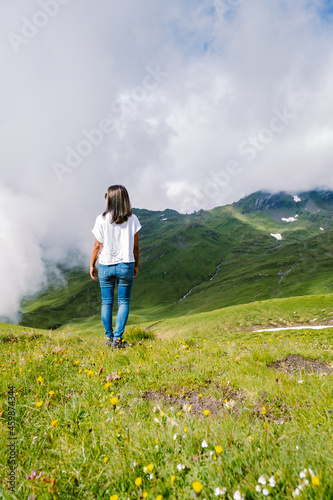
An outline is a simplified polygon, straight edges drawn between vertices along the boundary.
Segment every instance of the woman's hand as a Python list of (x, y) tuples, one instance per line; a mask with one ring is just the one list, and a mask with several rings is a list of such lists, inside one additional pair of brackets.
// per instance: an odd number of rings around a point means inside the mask
[(95, 265), (98, 258), (98, 256), (102, 249), (103, 245), (103, 244), (96, 239), (95, 238), (95, 242), (93, 248), (90, 266), (90, 275), (91, 277), (94, 281), (98, 281), (98, 273), (97, 269)]
[(98, 281), (98, 272), (96, 266), (90, 266), (90, 274), (91, 278), (95, 281)]

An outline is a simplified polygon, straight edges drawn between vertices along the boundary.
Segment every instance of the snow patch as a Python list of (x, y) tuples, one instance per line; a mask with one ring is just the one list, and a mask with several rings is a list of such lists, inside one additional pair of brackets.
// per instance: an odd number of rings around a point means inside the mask
[(271, 237), (272, 236), (278, 240), (282, 240), (282, 235), (279, 233), (271, 233)]
[(303, 325), (305, 326), (290, 327), (272, 328), (268, 328), (264, 329), (254, 330), (254, 332), (272, 332), (276, 331), (293, 330), (312, 329), (316, 330), (320, 329), (333, 328), (333, 325), (321, 325), (313, 326)]
[(301, 198), (296, 195), (294, 195), (293, 198), (295, 202), (300, 202), (301, 200)]
[(299, 216), (300, 215), (296, 214), (295, 217), (283, 218), (281, 218), (282, 221), (287, 222), (287, 223), (296, 221)]
[(322, 231), (324, 231), (324, 228), (320, 227), (318, 228)]

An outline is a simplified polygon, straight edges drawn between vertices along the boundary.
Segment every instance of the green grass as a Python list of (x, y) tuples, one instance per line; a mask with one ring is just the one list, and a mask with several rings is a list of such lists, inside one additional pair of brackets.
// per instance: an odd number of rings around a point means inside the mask
[[(268, 487), (270, 499), (292, 499), (294, 491), (303, 480), (298, 476), (303, 469), (312, 470), (320, 483), (314, 486), (309, 472), (306, 477), (310, 484), (302, 489), (300, 499), (329, 499), (333, 497), (332, 460), (332, 376), (298, 371), (289, 374), (267, 368), (269, 364), (290, 354), (297, 354), (333, 365), (333, 329), (253, 333), (258, 326), (329, 323), (333, 309), (333, 297), (328, 295), (257, 302), (198, 314), (165, 319), (146, 331), (150, 318), (140, 324), (129, 326), (125, 336), (135, 344), (124, 352), (109, 351), (105, 346), (99, 318), (75, 322), (57, 331), (33, 330), (2, 324), (0, 328), (0, 373), (2, 402), (0, 422), (0, 463), (6, 464), (8, 430), (7, 389), (14, 384), (16, 395), (16, 427), (17, 447), (16, 494), (7, 491), (8, 468), (1, 468), (1, 497), (26, 499), (34, 494), (36, 499), (108, 499), (117, 494), (121, 500), (142, 498), (155, 499), (190, 499), (194, 494), (192, 483), (198, 480), (204, 487), (198, 498), (214, 499), (216, 487), (226, 488), (225, 498), (231, 500), (238, 489), (247, 500), (264, 497), (255, 490), (260, 476), (273, 477), (276, 485)], [(26, 479), (34, 470), (42, 475), (37, 479)], [(119, 402), (114, 407), (110, 399), (116, 396)], [(143, 484), (135, 486), (135, 478), (141, 478)], [(211, 409), (206, 418), (203, 409)]]

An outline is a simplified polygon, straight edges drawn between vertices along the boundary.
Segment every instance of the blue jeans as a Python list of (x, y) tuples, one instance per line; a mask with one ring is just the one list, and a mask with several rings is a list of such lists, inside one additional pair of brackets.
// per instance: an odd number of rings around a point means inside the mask
[[(104, 265), (100, 264), (98, 272), (102, 298), (101, 316), (106, 336), (109, 339), (121, 340), (129, 314), (129, 310), (130, 300), (134, 276), (134, 263), (120, 263), (113, 265)], [(114, 298), (114, 290), (116, 282), (118, 287), (118, 310), (116, 320), (115, 332), (113, 334), (112, 321), (112, 310)]]

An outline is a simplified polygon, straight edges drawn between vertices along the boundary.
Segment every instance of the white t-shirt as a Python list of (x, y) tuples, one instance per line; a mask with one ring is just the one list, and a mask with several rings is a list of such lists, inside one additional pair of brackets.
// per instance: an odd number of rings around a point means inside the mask
[(134, 236), (140, 229), (142, 227), (138, 219), (134, 214), (128, 218), (128, 220), (122, 224), (110, 223), (110, 214), (106, 214), (106, 216), (99, 215), (96, 219), (94, 227), (92, 231), (96, 239), (103, 244), (102, 250), (99, 256), (99, 263), (105, 265), (113, 265), (122, 262), (128, 263), (131, 262), (135, 262), (133, 250), (134, 246)]

